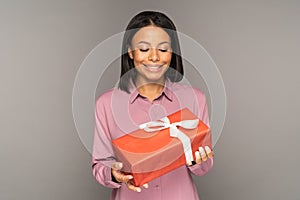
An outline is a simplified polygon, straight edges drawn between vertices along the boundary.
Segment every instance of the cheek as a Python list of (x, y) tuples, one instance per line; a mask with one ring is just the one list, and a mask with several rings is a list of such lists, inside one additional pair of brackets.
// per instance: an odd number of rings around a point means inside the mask
[(171, 62), (172, 54), (172, 53), (168, 54), (164, 54), (160, 56), (161, 61), (167, 62), (167, 63)]
[(146, 58), (147, 60), (147, 57), (145, 53), (134, 52), (134, 62), (137, 63), (145, 60)]

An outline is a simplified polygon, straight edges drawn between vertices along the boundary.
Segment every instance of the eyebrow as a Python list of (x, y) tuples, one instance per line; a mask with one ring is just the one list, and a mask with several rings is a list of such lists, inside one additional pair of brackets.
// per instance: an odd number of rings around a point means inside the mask
[[(150, 45), (152, 45), (148, 42), (144, 41), (141, 41), (136, 44), (139, 44), (144, 43)], [(157, 45), (166, 44), (164, 43), (170, 44), (170, 42), (166, 41), (162, 41), (164, 42), (161, 42)]]

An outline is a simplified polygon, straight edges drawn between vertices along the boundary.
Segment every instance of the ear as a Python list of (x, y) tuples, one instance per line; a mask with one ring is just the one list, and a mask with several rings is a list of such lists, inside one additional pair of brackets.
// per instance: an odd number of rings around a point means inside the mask
[(131, 59), (133, 59), (133, 52), (129, 46), (128, 48), (128, 54)]

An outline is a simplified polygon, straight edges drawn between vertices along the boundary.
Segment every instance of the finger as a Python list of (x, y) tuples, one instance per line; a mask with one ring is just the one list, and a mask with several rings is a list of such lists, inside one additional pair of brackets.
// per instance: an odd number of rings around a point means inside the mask
[(201, 163), (201, 159), (199, 151), (196, 151), (195, 154), (196, 159), (196, 163), (199, 164)]
[(122, 172), (120, 170), (112, 169), (112, 174), (118, 182), (123, 182), (125, 183), (134, 178), (133, 177), (132, 175), (126, 175)]
[(114, 177), (115, 177), (118, 182), (125, 182), (125, 183), (132, 179), (133, 178), (132, 175), (126, 175), (119, 171), (122, 169), (123, 165), (121, 162), (116, 162), (112, 164), (112, 173)]
[(203, 147), (199, 147), (200, 156), (202, 161), (206, 161), (207, 160), (207, 156), (205, 152)]
[(126, 175), (122, 174), (120, 177), (121, 182), (127, 183), (128, 182), (133, 179), (133, 176), (131, 175)]
[(149, 188), (149, 187), (148, 183), (147, 183), (142, 186), (145, 188)]
[(187, 163), (188, 166), (191, 166), (193, 164), (191, 160), (190, 162)]
[(126, 175), (121, 172), (117, 171), (116, 170), (113, 174), (116, 179), (118, 182), (122, 182), (126, 183), (132, 179), (133, 179), (133, 176), (131, 175)]
[(128, 188), (129, 189), (136, 192), (141, 192), (141, 188), (139, 187), (135, 187), (130, 181), (126, 183), (126, 184)]
[(213, 151), (207, 146), (205, 146), (205, 150), (208, 157), (209, 158), (213, 158)]
[(112, 169), (118, 170), (122, 169), (123, 165), (121, 162), (116, 162), (112, 164)]

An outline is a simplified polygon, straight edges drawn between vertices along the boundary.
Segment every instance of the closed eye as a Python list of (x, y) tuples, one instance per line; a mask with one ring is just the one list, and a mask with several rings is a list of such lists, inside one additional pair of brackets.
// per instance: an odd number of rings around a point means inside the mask
[(140, 49), (141, 52), (146, 52), (150, 49)]
[(169, 50), (167, 49), (158, 49), (162, 52), (167, 52)]

